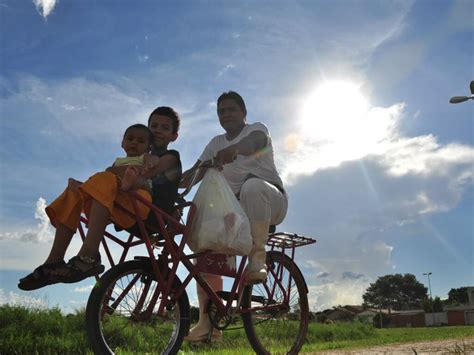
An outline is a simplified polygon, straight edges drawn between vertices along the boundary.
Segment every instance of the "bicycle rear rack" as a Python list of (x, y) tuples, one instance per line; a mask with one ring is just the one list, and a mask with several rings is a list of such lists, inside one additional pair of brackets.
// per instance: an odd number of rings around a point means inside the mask
[(316, 240), (308, 237), (298, 235), (298, 234), (282, 232), (277, 232), (279, 233), (274, 233), (269, 235), (266, 245), (272, 247), (272, 249), (277, 248), (287, 249), (288, 248), (294, 248), (311, 244), (316, 243)]

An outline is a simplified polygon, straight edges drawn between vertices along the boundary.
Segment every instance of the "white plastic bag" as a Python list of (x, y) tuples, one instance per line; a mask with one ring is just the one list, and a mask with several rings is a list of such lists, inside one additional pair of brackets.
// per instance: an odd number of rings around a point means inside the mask
[(241, 206), (221, 172), (214, 169), (208, 169), (194, 197), (193, 201), (197, 207), (197, 212), (194, 219), (188, 241), (189, 247), (195, 252), (210, 250), (222, 253), (236, 255), (248, 255), (252, 247), (252, 240), (249, 221)]

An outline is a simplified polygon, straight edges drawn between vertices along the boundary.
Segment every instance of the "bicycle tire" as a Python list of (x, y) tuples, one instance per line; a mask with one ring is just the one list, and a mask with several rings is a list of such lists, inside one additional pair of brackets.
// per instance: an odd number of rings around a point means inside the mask
[[(275, 251), (267, 252), (266, 260), (268, 271), (268, 276), (265, 283), (246, 286), (243, 293), (242, 305), (243, 309), (260, 306), (281, 304), (284, 297), (281, 287), (275, 281), (275, 272), (281, 272), (284, 288), (288, 289), (288, 283), (291, 279), (291, 285), (289, 301), (289, 307), (286, 309), (253, 311), (242, 314), (243, 323), (248, 340), (254, 350), (258, 354), (269, 354), (274, 353), (297, 354), (303, 345), (308, 331), (309, 313), (306, 284), (303, 277), (296, 264), (287, 256), (283, 253)], [(265, 286), (270, 290), (275, 286), (274, 297), (270, 296)]]
[[(166, 310), (164, 316), (159, 319), (156, 315), (157, 308), (161, 301), (161, 296), (153, 303), (151, 299), (157, 284), (152, 270), (151, 263), (147, 260), (134, 260), (117, 265), (105, 273), (96, 284), (89, 297), (86, 310), (86, 326), (88, 339), (94, 354), (108, 354), (138, 352), (169, 354), (176, 354), (189, 330), (189, 301), (186, 292), (181, 295), (175, 305)], [(176, 276), (172, 287), (175, 291), (182, 284)], [(151, 317), (144, 317), (145, 311), (151, 307), (152, 313)]]

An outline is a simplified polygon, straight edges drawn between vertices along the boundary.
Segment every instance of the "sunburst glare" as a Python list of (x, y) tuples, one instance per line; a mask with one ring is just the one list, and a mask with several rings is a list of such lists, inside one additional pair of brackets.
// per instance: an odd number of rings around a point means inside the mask
[(337, 143), (351, 138), (358, 129), (366, 116), (369, 106), (367, 101), (356, 84), (345, 81), (329, 81), (319, 86), (306, 100), (303, 106), (301, 118), (301, 127), (307, 135), (318, 141)]
[(403, 105), (397, 105), (387, 108), (373, 107), (361, 90), (360, 85), (349, 81), (340, 81), (334, 80), (323, 83), (307, 96), (302, 105), (298, 121), (298, 129), (285, 137), (284, 148), (291, 156), (291, 160), (287, 162), (284, 176), (288, 177), (295, 170), (302, 174), (310, 174), (318, 169), (337, 166), (343, 162), (358, 159), (371, 154), (381, 154), (387, 149), (386, 144), (398, 134), (396, 129), (397, 119), (403, 109)]

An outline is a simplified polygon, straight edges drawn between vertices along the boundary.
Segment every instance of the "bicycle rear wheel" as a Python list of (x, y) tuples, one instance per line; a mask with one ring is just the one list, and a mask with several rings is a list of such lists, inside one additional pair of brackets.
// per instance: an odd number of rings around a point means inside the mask
[[(269, 354), (274, 353), (297, 354), (303, 345), (308, 328), (309, 314), (307, 295), (307, 288), (303, 276), (294, 262), (282, 252), (270, 251), (267, 255), (268, 276), (266, 283), (246, 286), (243, 293), (242, 308), (264, 307), (260, 310), (256, 310), (242, 314), (243, 321), (247, 337), (252, 347), (257, 354)], [(285, 294), (288, 294), (288, 302), (285, 302)]]
[[(162, 300), (161, 294), (155, 302), (152, 298), (158, 285), (152, 270), (149, 260), (134, 260), (117, 265), (104, 274), (95, 286), (89, 297), (86, 310), (86, 323), (89, 342), (95, 354), (115, 354), (135, 352), (148, 353), (177, 354), (183, 340), (189, 329), (189, 301), (185, 291), (176, 303), (167, 307), (162, 317), (158, 317), (156, 313)], [(181, 283), (176, 276), (173, 286), (174, 290), (178, 289)]]

